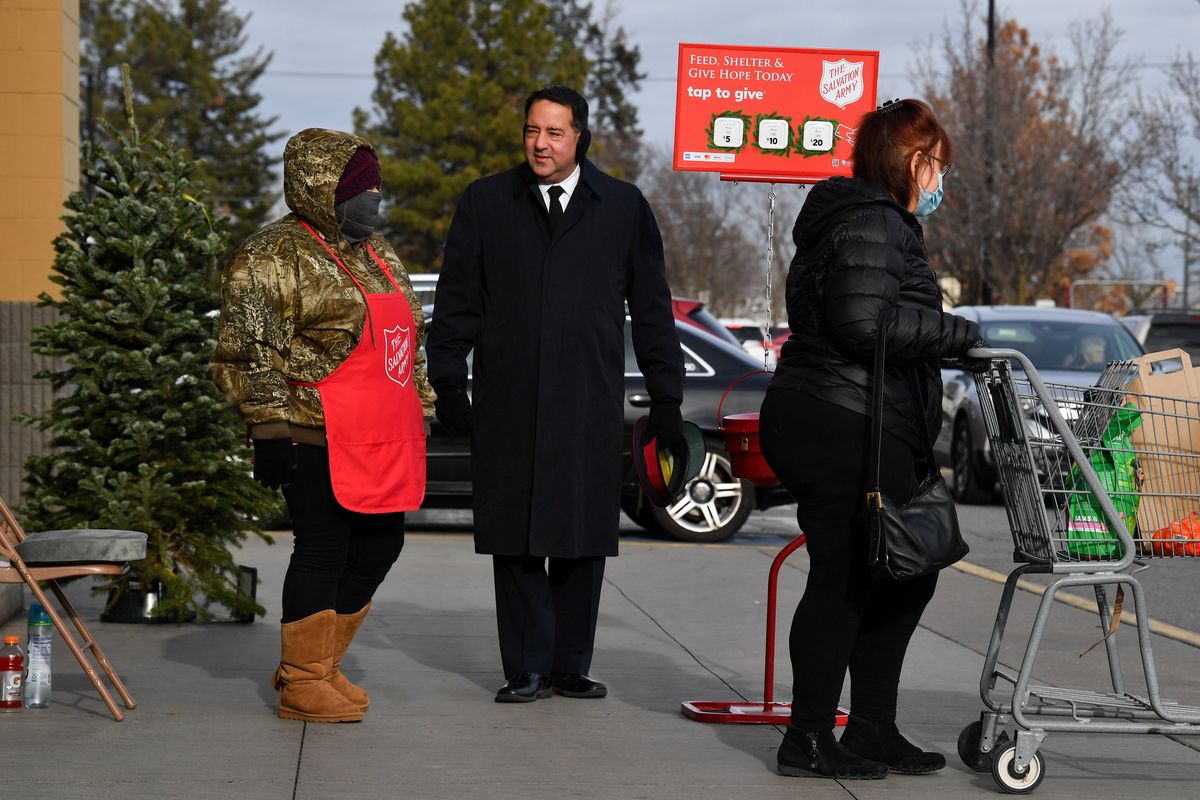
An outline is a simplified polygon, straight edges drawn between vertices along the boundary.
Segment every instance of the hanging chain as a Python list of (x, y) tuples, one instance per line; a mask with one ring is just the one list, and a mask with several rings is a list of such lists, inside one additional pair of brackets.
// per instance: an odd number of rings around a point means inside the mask
[(764, 324), (763, 354), (764, 364), (764, 369), (768, 369), (769, 361), (773, 346), (773, 339), (771, 331), (773, 320), (773, 277), (772, 273), (774, 253), (774, 219), (776, 195), (773, 182), (768, 198), (769, 203), (766, 257), (766, 289), (765, 293), (766, 303), (763, 316)]

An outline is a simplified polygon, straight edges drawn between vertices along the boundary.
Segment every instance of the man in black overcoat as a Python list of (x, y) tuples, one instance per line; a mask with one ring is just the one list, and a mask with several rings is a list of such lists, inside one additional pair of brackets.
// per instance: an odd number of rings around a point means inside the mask
[[(575, 91), (560, 85), (535, 91), (525, 102), (524, 164), (473, 182), (460, 200), (449, 231), (427, 345), (429, 379), (438, 394), (437, 417), (451, 431), (471, 430), (476, 552), (493, 555), (499, 641), (506, 682), (495, 698), (502, 702), (528, 702), (557, 693), (570, 697), (604, 697), (606, 686), (588, 677), (606, 556), (617, 556), (624, 405), (624, 322), (628, 312), (636, 358), (652, 400), (646, 432), (664, 446), (676, 445), (681, 435), (682, 355), (673, 319), (660, 233), (647, 201), (636, 187), (606, 175), (584, 158), (590, 139), (587, 102)], [(467, 395), (467, 355), (472, 352), (472, 394)]]

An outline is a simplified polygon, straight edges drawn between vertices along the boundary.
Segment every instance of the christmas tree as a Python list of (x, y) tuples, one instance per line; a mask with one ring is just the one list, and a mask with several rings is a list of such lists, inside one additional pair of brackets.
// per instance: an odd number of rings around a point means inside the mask
[[(22, 419), (47, 433), (47, 451), (26, 461), (27, 488), (22, 513), (29, 529), (111, 528), (141, 531), (148, 535), (148, 557), (133, 566), (143, 586), (162, 586), (157, 615), (184, 619), (194, 611), (205, 617), (211, 601), (243, 614), (265, 612), (237, 588), (238, 569), (230, 549), (254, 534), (268, 540), (256, 522), (275, 508), (275, 495), (252, 480), (243, 427), (210, 379), (207, 362), (215, 347), (221, 262), (229, 245), (224, 219), (214, 219), (204, 190), (195, 177), (197, 166), (173, 142), (159, 138), (157, 127), (144, 135), (136, 126), (126, 71), (126, 130), (111, 130), (111, 143), (84, 146), (81, 168), (95, 195), (73, 192), (65, 204), (67, 231), (56, 238), (52, 281), (61, 287), (61, 299), (42, 293), (40, 303), (58, 309), (58, 321), (35, 331), (34, 352), (56, 357), (61, 367), (37, 376), (52, 381), (57, 400), (42, 415)], [(126, 575), (96, 587), (97, 592), (126, 588), (132, 576)]]

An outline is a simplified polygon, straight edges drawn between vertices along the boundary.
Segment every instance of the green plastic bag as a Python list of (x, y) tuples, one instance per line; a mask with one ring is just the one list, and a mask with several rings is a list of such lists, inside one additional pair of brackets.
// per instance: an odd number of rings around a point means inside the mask
[[(1131, 404), (1117, 410), (1100, 439), (1101, 446), (1090, 455), (1089, 461), (1131, 533), (1136, 537), (1136, 514), (1140, 502), (1137, 459), (1128, 436), (1141, 424), (1141, 413)], [(1067, 549), (1071, 556), (1094, 558), (1120, 558), (1120, 549), (1116, 535), (1106, 522), (1104, 514), (1095, 495), (1089, 490), (1078, 466), (1074, 466), (1068, 483), (1072, 493), (1068, 499)]]

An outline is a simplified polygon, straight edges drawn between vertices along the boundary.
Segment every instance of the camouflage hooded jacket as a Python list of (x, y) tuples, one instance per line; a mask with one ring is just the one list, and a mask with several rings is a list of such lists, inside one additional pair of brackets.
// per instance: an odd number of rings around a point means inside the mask
[[(365, 139), (338, 131), (308, 128), (289, 140), (284, 151), (284, 198), (292, 213), (258, 230), (235, 251), (223, 272), (222, 299), (217, 347), (210, 364), (215, 379), (229, 403), (239, 410), (253, 439), (290, 437), (301, 442), (324, 444), (324, 415), (316, 388), (296, 386), (292, 382), (316, 382), (326, 377), (354, 351), (364, 330), (366, 301), (355, 284), (300, 222), (301, 217), (314, 228), (369, 293), (390, 293), (396, 291), (366, 250), (366, 243), (384, 260), (412, 307), (418, 346), (424, 339), (424, 316), (404, 268), (391, 246), (377, 233), (355, 246), (341, 236), (334, 212), (334, 193), (342, 171), (358, 147), (372, 148)], [(433, 417), (434, 395), (427, 378), (423, 353), (419, 349), (414, 365), (414, 381), (427, 420)]]

